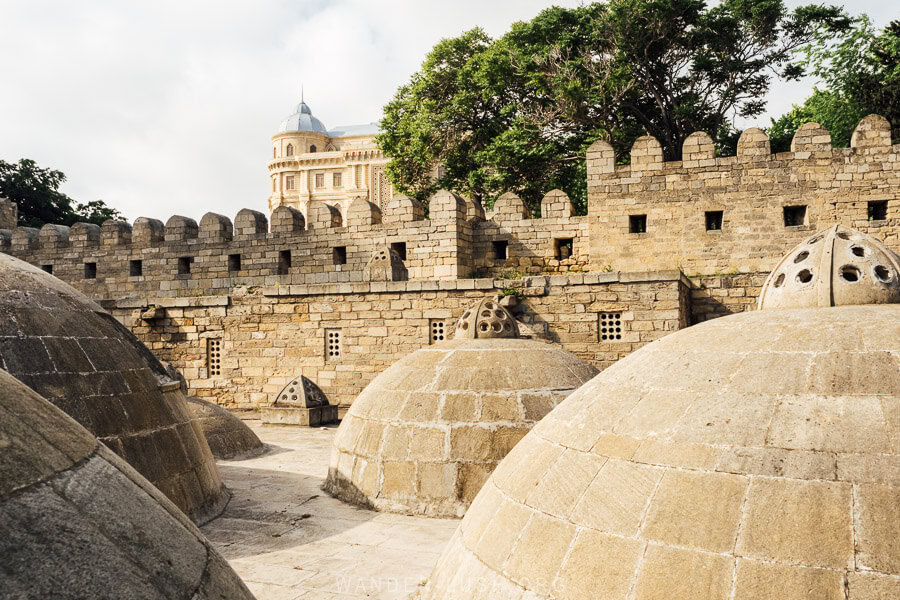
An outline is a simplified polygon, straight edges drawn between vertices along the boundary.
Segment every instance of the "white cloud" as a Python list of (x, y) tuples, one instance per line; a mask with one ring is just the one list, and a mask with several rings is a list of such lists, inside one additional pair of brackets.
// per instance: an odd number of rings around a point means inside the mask
[[(128, 219), (147, 215), (165, 220), (174, 212), (198, 218), (208, 210), (232, 216), (242, 207), (264, 210), (268, 187), (266, 168), (270, 136), (297, 102), (301, 83), (314, 113), (329, 126), (378, 120), (381, 107), (418, 67), (429, 49), (440, 39), (479, 25), (496, 37), (506, 31), (514, 20), (529, 19), (551, 3), (532, 0), (429, 2), (409, 0), (371, 0), (159, 1), (155, 2), (4, 0), (0, 5), (0, 78), (5, 84), (0, 100), (0, 158), (11, 161), (26, 156), (69, 175), (63, 190), (80, 202), (100, 198), (123, 211)], [(805, 97), (809, 85), (776, 87), (769, 108), (776, 115)], [(851, 10), (869, 12), (881, 26), (896, 12), (892, 0), (853, 1)], [(579, 0), (567, 0), (556, 4), (575, 6)]]

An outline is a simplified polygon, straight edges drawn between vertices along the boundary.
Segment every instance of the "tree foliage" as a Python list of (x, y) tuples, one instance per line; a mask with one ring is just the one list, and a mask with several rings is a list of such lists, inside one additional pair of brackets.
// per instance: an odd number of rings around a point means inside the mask
[(773, 122), (770, 132), (773, 149), (780, 151), (789, 149), (793, 135), (802, 123), (815, 121), (830, 131), (834, 146), (849, 146), (851, 134), (861, 118), (872, 113), (880, 114), (891, 122), (893, 139), (900, 139), (900, 21), (892, 21), (881, 33), (874, 30), (867, 16), (857, 18), (846, 34), (837, 38), (818, 35), (815, 41), (803, 49), (805, 55), (804, 66), (822, 82), (823, 88), (817, 87), (805, 102)]
[(387, 171), (398, 190), (425, 200), (436, 188), (449, 188), (490, 205), (501, 192), (516, 191), (535, 211), (543, 194), (556, 187), (565, 190), (582, 212), (586, 206), (584, 151), (598, 138), (610, 142), (622, 157), (636, 138), (646, 132), (658, 138), (669, 161), (679, 159), (683, 140), (697, 130), (709, 132), (721, 146), (734, 145), (733, 118), (758, 116), (764, 109), (763, 98), (774, 76), (797, 77), (803, 68), (794, 61), (796, 49), (824, 34), (844, 30), (850, 22), (838, 8), (808, 5), (789, 12), (781, 0), (725, 0), (709, 8), (703, 0), (611, 0), (570, 9), (552, 7), (528, 22), (515, 23), (509, 32), (495, 41), (478, 28), (436, 44), (421, 67), (385, 107), (379, 144), (391, 160)]
[(19, 226), (40, 227), (47, 223), (71, 225), (77, 222), (100, 224), (106, 220), (121, 218), (121, 214), (115, 209), (108, 206), (101, 200), (90, 201), (84, 204), (74, 202), (70, 197), (59, 191), (59, 186), (67, 180), (63, 172), (38, 166), (32, 159), (20, 159), (16, 164), (0, 160), (0, 196), (13, 201), (17, 204)]

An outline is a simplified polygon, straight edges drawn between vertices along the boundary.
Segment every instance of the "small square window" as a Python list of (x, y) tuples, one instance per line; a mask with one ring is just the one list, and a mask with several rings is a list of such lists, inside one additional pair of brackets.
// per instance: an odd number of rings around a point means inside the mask
[(41, 266), (41, 269), (47, 273), (50, 274), (54, 273), (53, 272), (53, 265), (51, 264), (46, 264)]
[(207, 338), (207, 373), (208, 377), (216, 377), (221, 376), (221, 354), (222, 342), (220, 338)]
[(334, 188), (338, 188), (342, 187), (342, 174), (340, 173), (334, 173), (333, 176), (333, 186)]
[(429, 341), (431, 345), (445, 340), (445, 321), (442, 319), (432, 319), (429, 323), (429, 332), (430, 330)]
[(283, 275), (288, 274), (291, 267), (291, 250), (281, 250), (279, 253), (278, 274)]
[(338, 329), (325, 329), (325, 350), (326, 360), (331, 361), (339, 360), (342, 354), (342, 331)]
[(494, 257), (495, 260), (506, 260), (508, 255), (508, 240), (496, 240), (492, 242)]
[(191, 266), (193, 261), (193, 257), (179, 257), (178, 260), (178, 271), (177, 271), (179, 275), (185, 275), (191, 273)]
[(554, 241), (554, 255), (557, 260), (565, 260), (572, 257), (574, 253), (574, 242), (573, 238), (556, 238)]
[(294, 188), (294, 177), (292, 176), (287, 176), (285, 182), (285, 186), (286, 190), (293, 190)]
[(333, 265), (342, 265), (346, 264), (347, 260), (347, 256), (346, 247), (340, 246), (333, 248)]
[(647, 229), (647, 217), (646, 213), (641, 215), (629, 215), (629, 233), (635, 234), (646, 233)]
[(96, 279), (97, 275), (97, 262), (85, 262), (84, 265), (84, 279)]
[(318, 188), (323, 188), (325, 185), (325, 177), (324, 173), (319, 173), (315, 174), (315, 187)]
[(621, 342), (626, 328), (626, 323), (622, 318), (622, 313), (618, 312), (611, 312), (607, 313), (599, 313), (599, 337), (601, 342)]
[(138, 277), (143, 276), (143, 261), (138, 259), (139, 260), (130, 260), (129, 267), (129, 275), (133, 277)]
[(241, 254), (230, 254), (228, 257), (228, 270), (232, 272), (241, 271)]
[(784, 224), (785, 227), (798, 226), (806, 225), (807, 209), (807, 205), (798, 205), (794, 206), (783, 206)]
[(391, 242), (391, 248), (399, 255), (401, 259), (405, 261), (407, 257), (407, 251), (405, 242)]
[(886, 220), (887, 218), (888, 201), (884, 200), (885, 201), (869, 201), (867, 207), (867, 215), (869, 221), (882, 220)]
[(723, 211), (706, 211), (705, 215), (706, 227), (706, 231), (719, 231), (722, 229), (723, 219)]

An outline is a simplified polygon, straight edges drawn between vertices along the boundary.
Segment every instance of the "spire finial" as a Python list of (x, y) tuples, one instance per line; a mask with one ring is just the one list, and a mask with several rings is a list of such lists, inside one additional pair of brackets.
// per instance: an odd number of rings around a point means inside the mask
[(304, 87), (302, 83), (301, 85), (301, 103), (305, 103), (304, 92)]

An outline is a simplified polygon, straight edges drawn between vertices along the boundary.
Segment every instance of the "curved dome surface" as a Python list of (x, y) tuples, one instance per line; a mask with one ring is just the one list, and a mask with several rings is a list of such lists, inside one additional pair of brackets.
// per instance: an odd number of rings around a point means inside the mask
[(192, 417), (200, 425), (213, 456), (218, 459), (237, 460), (258, 456), (266, 451), (266, 447), (258, 437), (242, 420), (219, 405), (192, 397), (187, 397), (187, 407)]
[(68, 414), (134, 467), (195, 521), (202, 522), (219, 514), (227, 502), (227, 495), (200, 427), (191, 418), (178, 383), (170, 379), (161, 363), (122, 325), (109, 314), (73, 288), (41, 270), (8, 255), (0, 254), (0, 366)]
[(317, 118), (313, 116), (309, 107), (305, 102), (301, 102), (296, 108), (295, 112), (286, 118), (280, 125), (278, 131), (280, 132), (306, 132), (317, 133), (327, 135), (327, 130), (323, 123)]
[(342, 421), (335, 438), (326, 490), (339, 498), (381, 510), (437, 516), (460, 517), (495, 466), (523, 436), (562, 399), (594, 376), (596, 369), (555, 345), (524, 339), (456, 339), (413, 352), (380, 374), (361, 392)]
[(0, 369), (0, 439), (4, 443), (0, 458), (0, 586), (4, 598), (50, 598), (62, 600), (89, 598), (138, 598), (146, 600), (253, 599), (251, 594), (230, 567), (177, 508), (157, 490), (71, 418)]
[(485, 484), (438, 563), (421, 596), (429, 600), (448, 598), (603, 598), (607, 600), (799, 600), (900, 598), (900, 304), (748, 312), (709, 321), (668, 335), (619, 361), (566, 399), (514, 448)]

